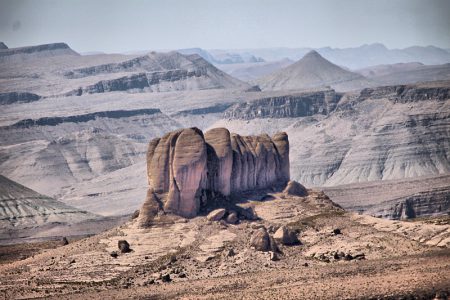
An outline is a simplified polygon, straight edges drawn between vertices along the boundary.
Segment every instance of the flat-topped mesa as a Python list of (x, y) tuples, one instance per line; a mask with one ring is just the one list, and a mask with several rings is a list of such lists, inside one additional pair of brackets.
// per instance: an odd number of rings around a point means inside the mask
[(147, 167), (149, 190), (146, 201), (140, 214), (141, 225), (149, 224), (149, 220), (155, 216), (155, 209), (147, 209), (151, 207), (161, 207), (163, 211), (190, 218), (197, 215), (201, 206), (207, 205), (214, 197), (221, 196), (226, 197), (234, 193), (257, 189), (261, 189), (288, 182), (290, 177), (289, 170), (289, 141), (286, 133), (278, 133), (271, 138), (267, 135), (251, 136), (241, 136), (237, 134), (231, 134), (226, 128), (216, 128), (204, 133), (195, 127), (171, 132), (150, 142), (147, 154)]

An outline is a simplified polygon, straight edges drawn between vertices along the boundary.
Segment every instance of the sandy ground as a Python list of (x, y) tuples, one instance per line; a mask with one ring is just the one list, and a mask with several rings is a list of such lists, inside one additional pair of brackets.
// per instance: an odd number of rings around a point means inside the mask
[[(439, 292), (450, 292), (450, 225), (446, 222), (408, 222), (392, 221), (346, 212), (333, 204), (321, 193), (312, 192), (308, 197), (287, 197), (279, 193), (270, 193), (270, 200), (260, 201), (262, 194), (253, 195), (240, 202), (238, 206), (253, 207), (259, 217), (257, 221), (242, 220), (234, 225), (223, 222), (212, 222), (201, 216), (190, 220), (176, 219), (144, 229), (138, 228), (135, 220), (110, 231), (56, 248), (42, 251), (24, 259), (0, 264), (0, 298), (9, 299), (47, 298), (54, 299), (291, 299), (396, 299), (408, 297), (415, 299), (431, 299)], [(277, 261), (270, 260), (270, 253), (257, 251), (249, 245), (250, 236), (263, 225), (271, 235), (282, 224), (298, 234), (301, 244), (293, 246), (279, 245), (281, 251)], [(117, 242), (123, 239), (128, 240), (133, 251), (113, 257), (109, 253), (118, 251)], [(354, 256), (364, 255), (364, 259), (335, 259), (334, 254), (340, 252)], [(333, 229), (341, 229), (341, 234), (333, 234)], [(165, 282), (164, 275), (170, 275), (170, 282)]]

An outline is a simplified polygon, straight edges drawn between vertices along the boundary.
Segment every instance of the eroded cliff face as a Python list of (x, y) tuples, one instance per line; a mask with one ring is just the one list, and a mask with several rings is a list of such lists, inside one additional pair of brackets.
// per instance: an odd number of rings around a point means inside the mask
[(317, 114), (327, 115), (334, 110), (342, 95), (331, 89), (329, 90), (306, 93), (302, 93), (290, 95), (265, 98), (250, 102), (236, 104), (232, 106), (224, 112), (224, 118), (231, 119), (241, 119), (248, 120), (256, 118), (292, 118), (309, 116)]
[(216, 197), (226, 198), (232, 194), (249, 190), (265, 188), (280, 184), (284, 184), (290, 179), (289, 168), (289, 141), (286, 133), (278, 133), (271, 138), (267, 135), (251, 136), (243, 136), (232, 134), (225, 128), (216, 128), (204, 133), (195, 127), (172, 132), (153, 140), (149, 144), (147, 155), (147, 166), (149, 189), (147, 197), (140, 214), (140, 222), (142, 226), (151, 223), (151, 219), (160, 211), (168, 212), (185, 217), (195, 217), (201, 208)]
[(430, 216), (444, 214), (450, 210), (450, 187), (445, 187), (417, 193), (403, 199), (395, 199), (373, 207), (366, 212), (370, 214), (379, 217), (391, 219), (413, 219), (411, 218)]

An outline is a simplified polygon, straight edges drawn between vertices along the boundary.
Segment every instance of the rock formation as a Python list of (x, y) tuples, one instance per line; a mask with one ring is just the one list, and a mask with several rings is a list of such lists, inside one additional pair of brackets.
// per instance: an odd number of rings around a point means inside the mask
[(160, 203), (162, 211), (186, 217), (195, 217), (202, 206), (207, 205), (209, 201), (216, 197), (226, 198), (232, 194), (249, 190), (270, 187), (279, 184), (285, 184), (290, 179), (289, 166), (289, 143), (287, 133), (278, 133), (271, 138), (267, 135), (253, 136), (243, 136), (232, 134), (225, 128), (212, 129), (204, 134), (198, 128), (189, 128), (168, 133), (161, 138), (156, 138), (149, 143), (147, 155), (147, 165), (149, 192), (139, 217), (141, 225), (145, 226), (156, 214)]
[(243, 103), (238, 103), (225, 110), (223, 118), (228, 119), (242, 119), (246, 120), (258, 118), (293, 118), (309, 116), (317, 114), (326, 115), (330, 114), (336, 107), (343, 94), (336, 93), (333, 89), (320, 91), (300, 93), (296, 93), (288, 95), (265, 98)]
[(65, 43), (52, 43), (50, 44), (45, 44), (41, 45), (12, 48), (1, 49), (0, 54), (0, 59), (2, 60), (8, 57), (21, 56), (24, 58), (29, 55), (34, 58), (39, 57), (45, 57), (59, 55), (74, 55), (79, 56), (79, 54), (73, 50)]
[(302, 185), (299, 183), (295, 181), (289, 181), (286, 187), (283, 191), (284, 194), (287, 195), (298, 196), (302, 197), (307, 196), (308, 192), (306, 188)]
[(299, 241), (297, 236), (295, 232), (284, 226), (281, 226), (275, 233), (273, 236), (274, 240), (284, 245), (294, 245), (299, 244)]
[[(80, 96), (84, 94), (90, 94), (132, 90), (133, 91), (162, 92), (166, 91), (207, 89), (218, 88), (242, 88), (246, 90), (252, 87), (248, 84), (230, 76), (209, 63), (198, 55), (183, 55), (177, 52), (161, 53), (152, 52), (146, 55), (128, 60), (118, 63), (111, 63), (74, 69), (64, 72), (63, 76), (68, 79), (72, 79), (90, 77), (91, 84), (80, 87), (65, 94), (67, 96)], [(99, 75), (114, 74), (114, 72), (122, 76), (100, 80), (96, 80)], [(123, 76), (124, 73), (128, 75)]]
[(38, 95), (33, 93), (23, 92), (10, 92), (6, 93), (0, 93), (0, 105), (5, 104), (22, 103), (26, 103), (30, 102), (37, 101), (42, 98)]

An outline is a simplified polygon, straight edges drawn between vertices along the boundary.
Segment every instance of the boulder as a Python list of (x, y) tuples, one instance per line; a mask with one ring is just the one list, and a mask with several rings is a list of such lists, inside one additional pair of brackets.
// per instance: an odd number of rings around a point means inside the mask
[(135, 210), (131, 216), (131, 220), (137, 219), (139, 216), (140, 210)]
[(129, 243), (125, 240), (119, 240), (118, 243), (118, 247), (122, 254), (123, 253), (127, 253), (131, 251)]
[(278, 254), (274, 252), (270, 251), (269, 250), (270, 256), (270, 260), (273, 261), (278, 261), (279, 259)]
[(61, 244), (64, 246), (69, 244), (68, 239), (65, 237), (63, 237), (61, 241)]
[(170, 278), (170, 274), (165, 274), (161, 276), (161, 281), (164, 282), (168, 282), (172, 281), (171, 276)]
[(230, 224), (235, 224), (237, 223), (239, 219), (238, 220), (238, 216), (236, 212), (230, 212), (226, 219), (226, 221)]
[(289, 181), (284, 190), (283, 191), (283, 192), (285, 195), (294, 196), (304, 197), (308, 195), (307, 189), (302, 185), (299, 183), (295, 181)]
[(334, 235), (338, 235), (342, 234), (341, 230), (339, 228), (335, 228), (334, 230), (333, 228), (333, 233)]
[(254, 232), (250, 240), (250, 246), (254, 247), (256, 250), (265, 252), (270, 251), (275, 252), (279, 252), (279, 251), (278, 247), (274, 239), (270, 236), (265, 228), (260, 228)]
[(273, 237), (276, 241), (284, 245), (294, 245), (299, 244), (299, 241), (297, 237), (296, 233), (290, 230), (286, 227), (285, 226), (281, 226), (275, 233)]
[(226, 210), (222, 208), (214, 210), (207, 215), (207, 220), (212, 221), (220, 221), (224, 216), (226, 212)]

